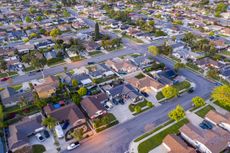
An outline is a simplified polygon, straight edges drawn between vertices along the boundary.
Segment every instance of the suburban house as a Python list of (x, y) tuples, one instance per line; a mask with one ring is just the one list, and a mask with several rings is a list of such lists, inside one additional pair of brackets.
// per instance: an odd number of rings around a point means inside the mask
[(108, 90), (106, 90), (107, 94), (109, 95), (110, 99), (117, 98), (117, 97), (120, 98), (130, 99), (133, 103), (136, 103), (144, 100), (143, 96), (131, 85), (129, 84), (122, 84), (117, 86), (116, 86)]
[(84, 44), (84, 46), (87, 52), (91, 52), (96, 50), (100, 50), (100, 46), (101, 47), (98, 43), (96, 43), (93, 41), (86, 41)]
[(89, 75), (85, 73), (81, 73), (81, 74), (74, 75), (72, 78), (78, 81), (79, 85), (86, 86), (91, 86), (93, 83)]
[(44, 107), (44, 111), (47, 116), (50, 116), (54, 118), (60, 123), (65, 122), (63, 121), (68, 121), (72, 126), (73, 127), (86, 123), (86, 119), (82, 112), (80, 110), (78, 106), (73, 103), (63, 106), (58, 107), (60, 108), (55, 108), (54, 105), (48, 104), (48, 105)]
[(156, 77), (158, 78), (159, 82), (160, 82), (165, 85), (170, 85), (174, 84), (175, 80), (173, 80), (177, 77), (177, 73), (173, 70), (171, 69), (166, 69), (168, 70), (161, 71), (156, 74), (157, 75)]
[(213, 124), (217, 126), (219, 126), (225, 129), (230, 132), (230, 113), (227, 114), (229, 115), (225, 115), (225, 116), (215, 111), (211, 110), (206, 114), (205, 119), (207, 120)]
[(90, 70), (89, 74), (91, 78), (96, 79), (104, 77), (108, 77), (114, 75), (114, 72), (104, 64), (97, 64), (95, 65), (91, 67), (90, 66)]
[(107, 113), (107, 112), (104, 106), (103, 105), (105, 102), (109, 100), (109, 97), (104, 93), (98, 93), (100, 94), (90, 96), (85, 98), (81, 101), (81, 105), (82, 107), (86, 112), (91, 119), (93, 119), (97, 118), (97, 117)]
[(31, 136), (36, 133), (43, 130), (44, 128), (41, 124), (42, 120), (42, 116), (40, 115), (33, 116), (35, 115), (31, 116), (28, 117), (24, 118), (23, 119), (23, 120), (15, 124), (10, 125), (9, 128), (9, 132), (8, 145), (9, 149), (13, 152), (26, 146), (30, 146), (29, 142), (29, 138), (27, 137)]
[(208, 67), (212, 67), (218, 69), (222, 68), (224, 65), (223, 63), (219, 62), (214, 60), (209, 57), (204, 57), (206, 58), (203, 58), (196, 60), (197, 65), (201, 68), (203, 69), (207, 69)]
[(44, 57), (48, 60), (52, 59), (57, 57), (57, 55), (56, 51), (52, 50), (44, 53)]
[(34, 45), (30, 44), (23, 44), (21, 45), (14, 46), (14, 49), (15, 47), (20, 54), (28, 53), (30, 51), (35, 49)]
[(229, 143), (230, 133), (226, 131), (219, 127), (216, 127), (216, 126), (209, 130), (207, 129), (202, 129), (190, 123), (189, 123), (180, 128), (180, 130), (181, 136), (191, 145), (201, 152), (208, 153), (219, 153), (228, 147)]
[(139, 79), (135, 77), (130, 77), (126, 78), (126, 81), (131, 84), (131, 85), (135, 87), (141, 91), (145, 91), (152, 90), (156, 92), (160, 91), (164, 86), (164, 85), (150, 77), (146, 75), (144, 77)]
[(23, 100), (25, 100), (27, 102), (32, 102), (33, 100), (33, 95), (31, 91), (19, 92), (18, 92), (14, 89), (10, 87), (8, 87), (4, 88), (0, 93), (2, 104), (6, 107), (8, 107), (16, 105), (22, 101)]
[(109, 66), (115, 71), (118, 73), (130, 73), (136, 71), (138, 68), (129, 60), (124, 59), (126, 60), (124, 60), (117, 58), (118, 59), (108, 60), (104, 63)]
[(226, 80), (230, 82), (230, 65), (227, 65), (223, 67), (220, 71), (220, 77), (221, 77)]
[(135, 58), (131, 59), (134, 64), (139, 67), (144, 68), (149, 66), (153, 63), (153, 59), (150, 59), (150, 57), (145, 55), (143, 56), (139, 56)]
[(40, 98), (47, 98), (49, 97), (56, 92), (56, 90), (59, 84), (59, 79), (57, 77), (53, 76), (50, 76), (46, 77), (43, 81), (43, 83), (38, 85), (34, 84), (34, 88)]
[(163, 139), (163, 143), (162, 144), (166, 149), (168, 153), (196, 153), (195, 149), (189, 146), (179, 137), (174, 134), (170, 134), (168, 135)]

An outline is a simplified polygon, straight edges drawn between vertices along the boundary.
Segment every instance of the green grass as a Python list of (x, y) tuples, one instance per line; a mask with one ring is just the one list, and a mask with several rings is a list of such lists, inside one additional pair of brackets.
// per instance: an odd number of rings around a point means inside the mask
[(230, 105), (223, 105), (225, 104), (218, 102), (220, 101), (213, 102), (215, 103), (215, 104), (226, 110), (230, 112)]
[(66, 62), (61, 58), (54, 58), (52, 59), (51, 59), (47, 61), (47, 65), (50, 66), (56, 65), (62, 63)]
[(0, 92), (4, 90), (4, 88), (0, 88)]
[(96, 119), (93, 121), (93, 125), (95, 128), (96, 132), (99, 132), (104, 130), (119, 123), (116, 118), (112, 113), (109, 113), (105, 115)]
[(148, 101), (146, 100), (142, 101), (144, 102), (140, 102), (136, 104), (130, 104), (129, 106), (129, 110), (132, 112), (136, 111), (134, 110), (135, 106), (140, 106), (141, 108), (146, 106), (146, 105)]
[(123, 37), (127, 38), (137, 43), (145, 43), (140, 39), (127, 35), (123, 35)]
[(139, 144), (138, 148), (138, 152), (141, 153), (147, 153), (156, 147), (160, 145), (165, 137), (169, 134), (175, 134), (179, 133), (179, 130), (181, 127), (189, 122), (187, 119), (182, 119), (182, 120), (171, 126), (159, 133), (155, 135), (143, 142)]
[(190, 62), (191, 63), (186, 63), (186, 66), (190, 68), (195, 71), (202, 73), (205, 72), (195, 64), (194, 64)]
[(74, 70), (70, 70), (69, 73), (72, 75), (75, 73)]
[(133, 141), (136, 142), (137, 142), (152, 134), (153, 133), (154, 133), (164, 127), (172, 123), (173, 121), (174, 123), (174, 120), (170, 120), (165, 123), (157, 127), (153, 130), (144, 134)]
[(230, 52), (228, 51), (223, 51), (222, 54), (225, 55), (230, 56)]
[(74, 57), (70, 57), (71, 61), (74, 62), (80, 61), (84, 59), (84, 58), (80, 56), (76, 56)]
[(204, 118), (207, 113), (211, 110), (215, 110), (214, 109), (212, 106), (208, 105), (195, 113), (197, 114), (197, 115), (203, 118)]
[(10, 87), (17, 91), (18, 90), (22, 88), (22, 84), (19, 84), (17, 85), (12, 86)]
[(138, 53), (134, 53), (130, 55), (131, 57), (135, 58), (139, 56), (140, 56), (142, 55)]
[(165, 98), (162, 92), (161, 91), (156, 94), (156, 98), (157, 100), (161, 100), (161, 99)]
[(9, 76), (7, 75), (12, 76), (17, 75), (19, 73), (15, 72), (10, 72), (6, 73), (0, 73), (0, 78), (7, 77)]
[(94, 51), (87, 53), (91, 56), (95, 56), (102, 53), (101, 51)]
[(190, 82), (186, 81), (184, 81), (173, 85), (178, 91), (182, 91), (181, 90), (189, 88), (191, 86)]
[(146, 76), (144, 74), (140, 73), (139, 74), (135, 76), (135, 78), (140, 79), (144, 78)]
[(32, 152), (35, 153), (42, 153), (46, 151), (45, 147), (43, 145), (35, 144), (37, 145), (33, 145), (32, 148)]
[(25, 72), (29, 72), (34, 70), (36, 69), (32, 66), (28, 67), (24, 69)]

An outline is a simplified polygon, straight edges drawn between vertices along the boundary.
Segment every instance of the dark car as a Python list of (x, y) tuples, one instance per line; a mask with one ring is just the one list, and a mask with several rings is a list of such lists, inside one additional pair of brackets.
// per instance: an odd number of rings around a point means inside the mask
[(94, 62), (88, 62), (88, 65), (92, 65), (96, 63)]
[(199, 124), (199, 126), (203, 129), (209, 129), (207, 125), (202, 122), (202, 123)]
[(119, 104), (124, 105), (124, 100), (123, 99), (119, 99)]
[(214, 128), (213, 127), (213, 125), (209, 122), (206, 120), (204, 120), (203, 123), (207, 125), (206, 126), (210, 129)]
[(142, 91), (141, 94), (145, 97), (149, 97), (149, 95), (145, 92)]
[(45, 137), (45, 138), (49, 138), (50, 136), (49, 132), (46, 130), (44, 130), (43, 133)]
[(119, 104), (119, 100), (115, 98), (115, 99), (112, 100), (113, 104), (118, 105)]
[(188, 93), (193, 93), (194, 91), (193, 87), (192, 89), (191, 87), (188, 91)]
[(62, 126), (63, 131), (64, 130), (67, 129), (68, 125), (69, 127), (69, 122), (67, 121), (66, 120)]
[(35, 75), (37, 72), (35, 71), (31, 71), (33, 72), (29, 72), (29, 76)]
[(1, 81), (3, 82), (8, 80), (10, 78), (6, 77), (4, 78), (2, 78)]

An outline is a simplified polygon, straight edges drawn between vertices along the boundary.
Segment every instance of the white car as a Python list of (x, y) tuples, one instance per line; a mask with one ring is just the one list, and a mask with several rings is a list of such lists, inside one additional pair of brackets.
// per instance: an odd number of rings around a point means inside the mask
[(77, 142), (74, 142), (70, 144), (67, 146), (67, 150), (72, 150), (80, 146), (80, 144), (77, 140)]
[(42, 133), (38, 133), (35, 135), (38, 140), (38, 141), (42, 142), (46, 140), (45, 139), (41, 134)]
[(58, 138), (63, 138), (64, 137), (64, 133), (60, 124), (59, 124), (55, 126), (55, 131), (57, 135)]
[(107, 110), (111, 110), (113, 108), (113, 104), (109, 101), (105, 103), (104, 106)]

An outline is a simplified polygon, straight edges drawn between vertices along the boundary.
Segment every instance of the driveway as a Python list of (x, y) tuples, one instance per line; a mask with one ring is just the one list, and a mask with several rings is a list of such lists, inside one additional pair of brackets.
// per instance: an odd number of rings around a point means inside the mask
[(191, 123), (196, 126), (199, 127), (199, 125), (204, 119), (192, 112), (188, 111), (186, 111), (186, 116), (190, 122)]
[(29, 143), (33, 145), (34, 144), (40, 144), (44, 146), (45, 146), (46, 150), (47, 153), (54, 152), (56, 152), (56, 146), (54, 144), (54, 139), (52, 134), (50, 134), (50, 137), (44, 141), (42, 142), (38, 141), (36, 137), (37, 136), (33, 136), (29, 137)]
[(149, 152), (150, 153), (168, 153), (168, 151), (164, 145), (162, 144), (158, 146)]
[(114, 107), (109, 111), (115, 116), (119, 122), (120, 123), (122, 123), (134, 117), (129, 109), (130, 108), (128, 108), (131, 103), (131, 101), (129, 100), (125, 100), (125, 104), (124, 105), (118, 104), (119, 105), (114, 105)]

